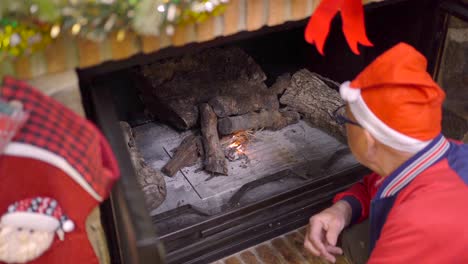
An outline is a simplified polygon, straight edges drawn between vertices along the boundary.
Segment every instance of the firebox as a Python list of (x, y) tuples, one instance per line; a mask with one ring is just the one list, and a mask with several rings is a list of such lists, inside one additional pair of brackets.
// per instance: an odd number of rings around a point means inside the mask
[[(439, 66), (451, 67), (448, 52), (468, 52), (466, 44), (454, 47), (463, 51), (450, 51), (454, 46), (446, 38), (453, 17), (467, 18), (468, 7), (462, 1), (436, 1), (387, 0), (365, 6), (367, 33), (375, 47), (362, 49), (358, 57), (350, 51), (341, 32), (341, 20), (337, 17), (333, 22), (323, 57), (304, 41), (303, 34), (307, 21), (289, 22), (279, 26), (262, 28), (253, 32), (244, 32), (202, 43), (166, 48), (149, 55), (138, 55), (126, 60), (78, 70), (86, 115), (100, 127), (111, 144), (118, 160), (122, 175), (111, 196), (102, 206), (103, 219), (113, 263), (208, 263), (281, 234), (305, 225), (312, 214), (330, 205), (333, 196), (358, 181), (368, 170), (357, 163), (347, 147), (344, 130), (334, 120), (332, 113), (342, 105), (337, 91), (339, 83), (351, 79), (377, 56), (398, 42), (410, 43), (428, 57), (428, 70), (450, 87), (466, 72), (466, 67), (457, 78)], [(467, 131), (467, 105), (459, 98), (468, 94), (454, 86), (449, 103), (444, 110), (444, 134), (460, 140)]]

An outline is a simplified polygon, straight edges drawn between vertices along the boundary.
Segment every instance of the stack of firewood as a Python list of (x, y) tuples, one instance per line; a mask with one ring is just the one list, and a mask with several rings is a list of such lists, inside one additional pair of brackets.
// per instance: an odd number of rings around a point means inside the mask
[(281, 109), (278, 98), (277, 87), (282, 86), (282, 91), (289, 85), (290, 75), (285, 76), (281, 76), (272, 88), (263, 90), (252, 90), (250, 94), (232, 95), (216, 95), (205, 103), (201, 103), (197, 106), (201, 135), (192, 134), (185, 138), (180, 145), (174, 152), (173, 158), (166, 165), (162, 170), (167, 175), (172, 176), (179, 170), (184, 167), (192, 165), (197, 161), (199, 156), (202, 156), (204, 161), (204, 170), (214, 174), (223, 175), (228, 175), (228, 168), (224, 150), (220, 142), (220, 137), (233, 134), (241, 131), (248, 130), (264, 129), (277, 130), (294, 123), (301, 119), (298, 112), (285, 109)]
[(141, 98), (146, 107), (156, 120), (166, 123), (181, 131), (191, 129), (202, 133), (196, 132), (184, 139), (162, 171), (169, 176), (175, 175), (180, 169), (194, 164), (202, 156), (204, 170), (217, 175), (228, 175), (228, 168), (224, 150), (220, 143), (220, 137), (246, 130), (266, 129), (277, 130), (299, 121), (301, 115), (315, 125), (330, 132), (334, 136), (343, 136), (344, 132), (336, 125), (331, 117), (332, 112), (342, 103), (336, 90), (332, 89), (336, 84), (306, 70), (301, 70), (292, 76), (287, 73), (278, 77), (275, 83), (269, 88), (265, 83), (266, 77), (260, 66), (255, 63), (253, 59), (239, 48), (229, 48), (225, 49), (212, 49), (199, 53), (158, 62), (142, 67), (135, 75)]

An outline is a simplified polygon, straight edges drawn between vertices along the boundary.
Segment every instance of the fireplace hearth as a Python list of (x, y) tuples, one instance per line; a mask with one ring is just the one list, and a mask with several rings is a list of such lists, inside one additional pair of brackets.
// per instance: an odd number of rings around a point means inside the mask
[[(122, 179), (116, 186), (110, 199), (103, 206), (103, 221), (106, 225), (110, 247), (113, 252), (113, 263), (208, 263), (304, 225), (312, 214), (328, 206), (333, 196), (359, 180), (368, 170), (357, 163), (348, 149), (342, 128), (334, 123), (331, 113), (340, 105), (336, 84), (352, 78), (380, 53), (401, 41), (409, 43), (427, 56), (430, 72), (437, 72), (443, 48), (447, 16), (439, 7), (439, 1), (388, 0), (366, 6), (366, 23), (368, 34), (376, 47), (363, 49), (361, 56), (355, 56), (348, 48), (340, 30), (340, 19), (334, 19), (323, 57), (304, 41), (303, 34), (306, 21), (289, 23), (271, 28), (266, 27), (254, 32), (245, 32), (199, 44), (190, 44), (180, 48), (167, 48), (150, 55), (78, 71), (86, 114), (101, 128), (114, 149), (122, 174)], [(235, 60), (228, 65), (219, 62), (214, 54), (201, 65), (191, 65), (190, 60), (184, 61), (186, 69), (174, 63), (220, 50), (235, 50)], [(466, 133), (466, 121), (447, 110), (444, 114), (451, 134), (459, 136)], [(273, 113), (281, 115), (293, 111), (298, 117), (279, 126), (269, 126), (257, 116)], [(216, 147), (211, 149), (218, 160), (222, 158), (226, 170), (207, 166), (207, 140), (216, 131)], [(141, 172), (154, 177), (151, 188), (142, 188)], [(202, 123), (207, 107), (214, 113), (215, 121), (207, 125)], [(315, 95), (315, 90), (323, 99), (311, 104), (301, 95)], [(241, 125), (224, 126), (229, 118), (242, 120)], [(245, 91), (233, 100), (234, 88)], [(155, 195), (148, 199), (148, 193)]]

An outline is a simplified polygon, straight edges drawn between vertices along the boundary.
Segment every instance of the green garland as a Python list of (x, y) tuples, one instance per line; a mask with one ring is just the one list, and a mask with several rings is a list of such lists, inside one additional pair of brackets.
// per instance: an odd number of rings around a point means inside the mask
[(193, 23), (200, 23), (212, 16), (220, 15), (225, 9), (228, 0), (20, 0), (0, 1), (0, 55), (19, 56), (25, 54), (30, 54), (45, 47), (61, 34), (70, 34), (74, 36), (79, 36), (96, 41), (104, 40), (111, 32), (118, 32), (117, 39), (121, 41), (125, 38), (125, 32), (131, 31), (144, 35), (159, 35), (163, 29), (166, 34), (173, 35), (175, 26)]

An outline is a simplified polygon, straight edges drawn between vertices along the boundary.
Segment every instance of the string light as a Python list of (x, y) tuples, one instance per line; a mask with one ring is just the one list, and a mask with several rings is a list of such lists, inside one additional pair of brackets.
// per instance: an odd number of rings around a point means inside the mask
[(209, 12), (213, 11), (214, 7), (214, 4), (211, 2), (209, 1), (205, 3), (205, 7), (208, 12)]
[(73, 35), (75, 35), (79, 34), (79, 33), (81, 29), (81, 25), (79, 23), (75, 23), (77, 24), (74, 24), (71, 31)]
[(161, 12), (161, 13), (165, 12), (165, 6), (161, 4), (157, 6), (157, 11)]
[(177, 7), (173, 4), (171, 4), (168, 9), (167, 16), (167, 20), (170, 21), (174, 21), (174, 20), (176, 16), (177, 11)]
[(30, 9), (30, 13), (33, 14), (37, 12), (39, 8), (38, 9), (38, 5), (34, 4), (32, 5), (31, 5)]
[(59, 25), (55, 24), (57, 25), (53, 25), (50, 32), (50, 36), (53, 38), (57, 38), (60, 33), (61, 30)]
[(166, 29), (166, 34), (171, 36), (175, 33), (175, 29), (174, 26), (170, 25), (167, 25), (165, 31)]
[(125, 30), (119, 30), (116, 37), (117, 41), (121, 42), (125, 39), (126, 35), (126, 34)]
[(10, 40), (10, 46), (14, 47), (20, 43), (21, 42), (21, 38), (18, 33), (15, 33), (11, 35)]

